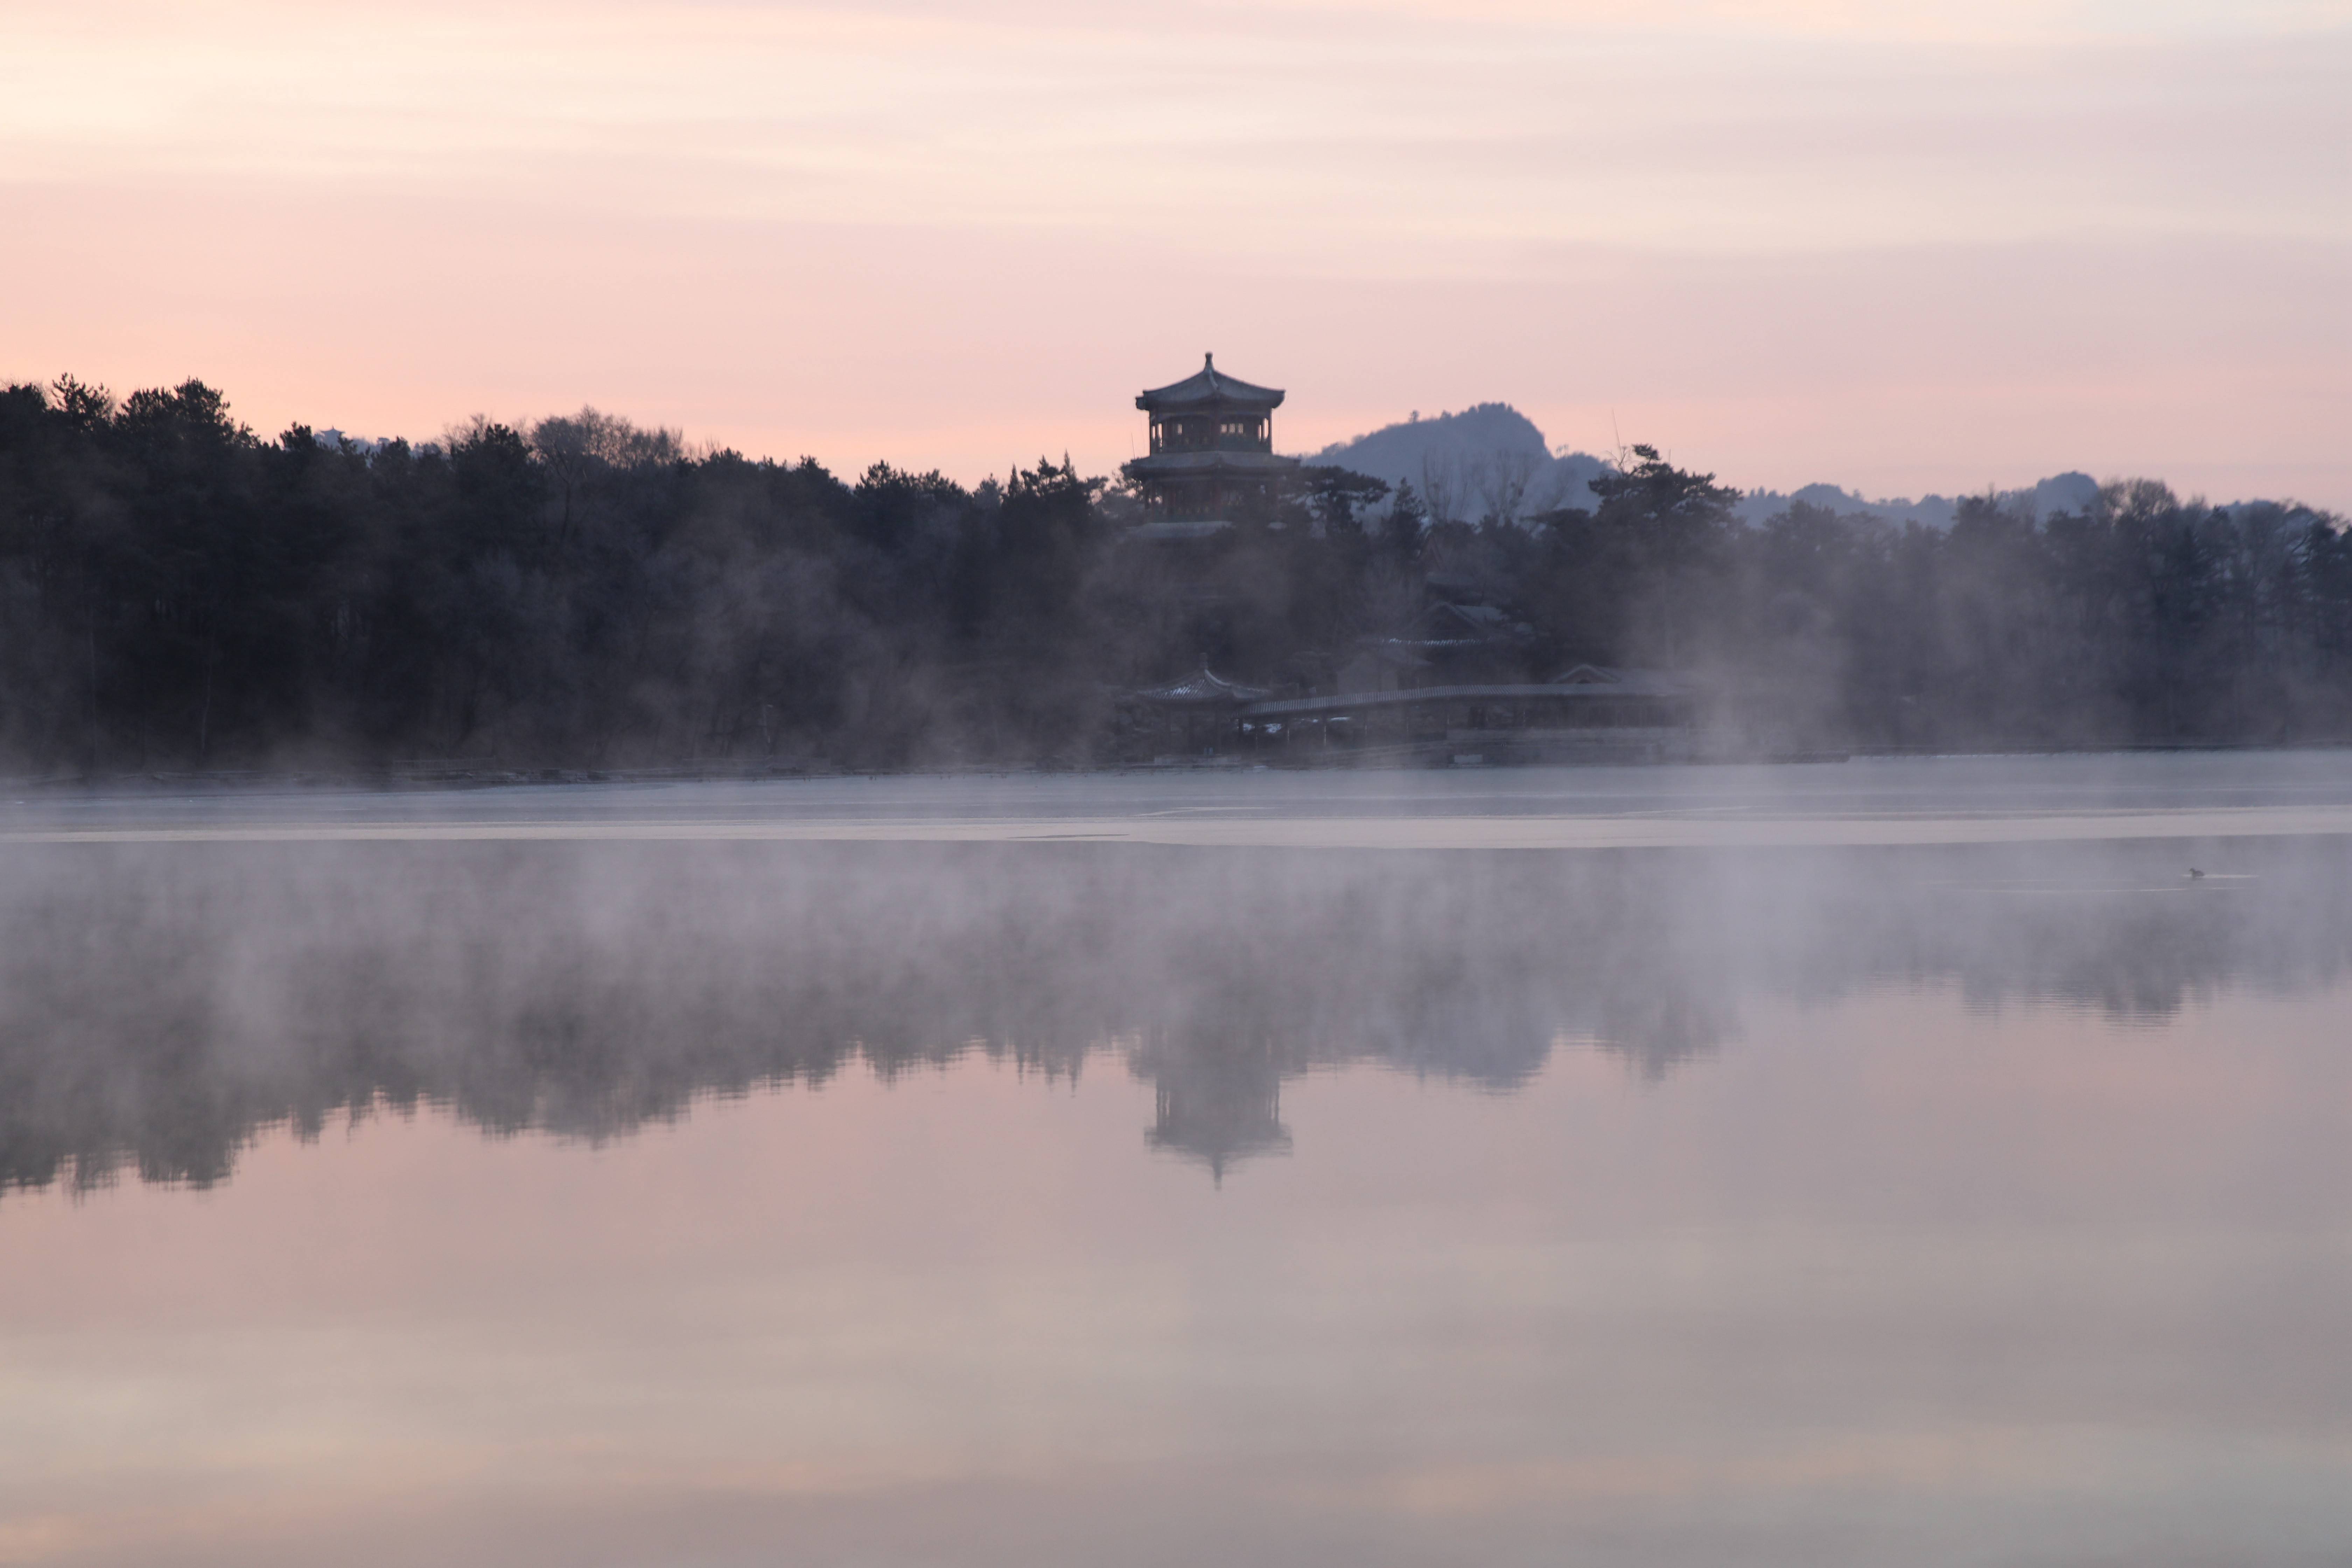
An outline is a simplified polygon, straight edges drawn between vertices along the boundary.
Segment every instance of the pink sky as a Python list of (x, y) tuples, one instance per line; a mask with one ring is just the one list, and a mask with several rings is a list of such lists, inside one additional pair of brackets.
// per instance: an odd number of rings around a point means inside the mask
[(18, 0), (0, 55), (0, 376), (47, 380), (66, 370), (122, 389), (202, 375), (265, 432), (292, 422), (423, 437), (475, 411), (519, 421), (587, 403), (759, 455), (939, 467), (967, 481), (1045, 452), (1104, 472), (1135, 450), (1134, 391), (1189, 374), (1207, 348), (1236, 373), (1290, 389), (1276, 438), (1296, 451), (1422, 413), (1508, 400), (1565, 447), (1646, 439), (1748, 487), (1833, 480), (1878, 495), (2017, 485), (2063, 468), (2160, 476), (2214, 499), (2284, 494), (2352, 508), (2352, 0), (1438, 0), (772, 4), (183, 5)]

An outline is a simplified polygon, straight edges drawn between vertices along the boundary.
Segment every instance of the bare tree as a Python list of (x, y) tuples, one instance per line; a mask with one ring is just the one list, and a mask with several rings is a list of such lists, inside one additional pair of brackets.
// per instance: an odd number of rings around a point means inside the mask
[(574, 494), (578, 487), (596, 472), (605, 468), (623, 469), (677, 461), (692, 456), (678, 431), (667, 427), (643, 428), (625, 418), (584, 405), (576, 416), (545, 417), (531, 427), (529, 437), (533, 453), (556, 480), (563, 509), (558, 545), (569, 538), (572, 525)]
[(1475, 470), (1486, 520), (1497, 523), (1516, 523), (1523, 514), (1524, 504), (1539, 466), (1539, 458), (1524, 449), (1503, 449), (1489, 454), (1479, 461)]
[(1433, 455), (1424, 455), (1422, 460), (1422, 495), (1432, 524), (1454, 521), (1465, 489), (1460, 458)]

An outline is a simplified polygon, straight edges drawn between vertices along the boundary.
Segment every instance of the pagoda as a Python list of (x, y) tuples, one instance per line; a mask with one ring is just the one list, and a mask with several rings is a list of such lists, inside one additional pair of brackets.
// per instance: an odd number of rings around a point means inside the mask
[(1254, 509), (1269, 499), (1276, 481), (1297, 469), (1301, 460), (1274, 453), (1271, 435), (1272, 411), (1283, 402), (1285, 392), (1246, 383), (1217, 371), (1211, 353), (1199, 372), (1182, 381), (1139, 395), (1135, 404), (1150, 415), (1150, 455), (1126, 463), (1121, 472), (1139, 488), (1151, 518), (1140, 531), (1166, 537), (1203, 537), (1231, 525), (1234, 513)]

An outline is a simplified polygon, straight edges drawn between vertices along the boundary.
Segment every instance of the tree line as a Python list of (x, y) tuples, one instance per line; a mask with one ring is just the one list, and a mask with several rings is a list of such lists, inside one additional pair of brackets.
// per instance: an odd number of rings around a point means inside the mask
[(2280, 742), (2352, 735), (2352, 549), (2339, 517), (2287, 503), (2204, 506), (2147, 480), (2110, 484), (2086, 511), (2037, 518), (1984, 498), (1944, 531), (1796, 506), (1754, 528), (1732, 516), (1736, 492), (1637, 446), (1591, 485), (1594, 505), (1523, 518), (1433, 519), (1411, 487), (1309, 467), (1212, 540), (1172, 547), (1136, 542), (1142, 501), (1126, 488), (1047, 460), (971, 487), (878, 463), (850, 481), (813, 462), (756, 461), (589, 411), (520, 429), (478, 419), (432, 443), (329, 440), (300, 426), (262, 439), (200, 381), (116, 397), (71, 378), (0, 389), (0, 762), (35, 774), (483, 762), (514, 769), (725, 763), (891, 769), (961, 763), (1078, 766), (1116, 757), (1120, 694), (1200, 668), (1292, 693), (1319, 691), (1366, 642), (1405, 637), (1436, 597), (1496, 605), (1512, 628), (1496, 655), (1529, 680), (1580, 662), (1682, 670), (1708, 693), (1713, 723), (1768, 722), (1814, 745), (1951, 747)]

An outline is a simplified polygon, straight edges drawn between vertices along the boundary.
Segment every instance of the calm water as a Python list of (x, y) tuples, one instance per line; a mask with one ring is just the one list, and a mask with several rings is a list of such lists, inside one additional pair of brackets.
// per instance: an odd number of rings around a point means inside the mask
[(0, 801), (0, 1563), (651, 1564), (2342, 1564), (2352, 1542), (2352, 757), (2309, 753), (1431, 775), (1134, 777)]

